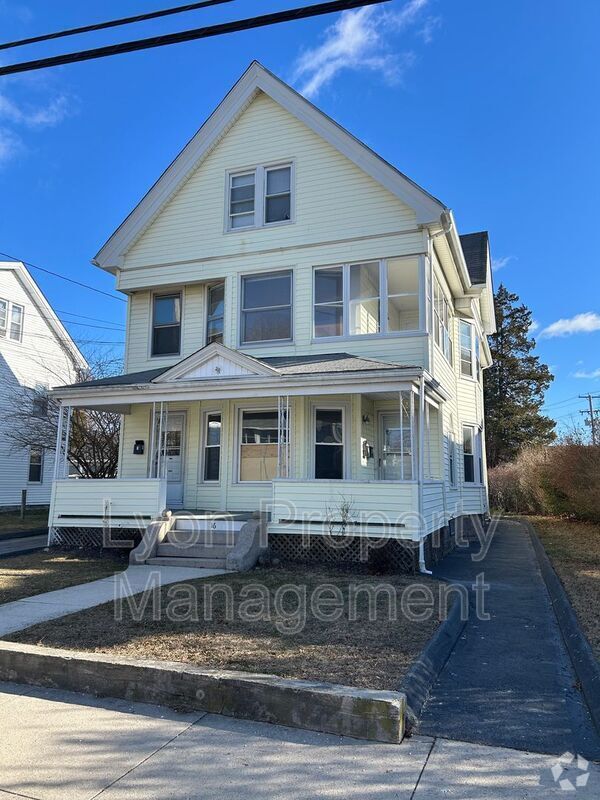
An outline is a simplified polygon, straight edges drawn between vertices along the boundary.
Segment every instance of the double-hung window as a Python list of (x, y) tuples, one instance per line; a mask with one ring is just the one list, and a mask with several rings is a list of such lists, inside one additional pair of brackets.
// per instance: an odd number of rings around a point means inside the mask
[(276, 476), (278, 467), (279, 417), (277, 408), (267, 410), (242, 410), (241, 415), (241, 427), (239, 481), (272, 481)]
[(9, 303), (9, 301), (4, 299), (0, 299), (0, 338), (8, 338), (16, 342), (21, 342), (23, 334), (24, 306), (14, 303)]
[(241, 290), (241, 325), (240, 340), (241, 344), (250, 344), (271, 341), (291, 341), (293, 337), (292, 326), (292, 271), (243, 276)]
[(156, 295), (153, 300), (152, 343), (152, 356), (158, 356), (179, 355), (180, 351), (181, 327), (181, 294), (176, 294)]
[(343, 408), (315, 408), (315, 479), (344, 479), (344, 441)]
[(442, 351), (448, 361), (452, 363), (452, 318), (449, 304), (438, 279), (434, 277), (434, 341)]
[(41, 447), (31, 446), (29, 454), (28, 483), (41, 483), (43, 475), (43, 450)]
[(207, 344), (214, 342), (223, 343), (224, 317), (224, 300), (225, 284), (222, 282), (208, 287), (207, 292), (207, 325), (206, 340)]
[(463, 479), (465, 483), (479, 483), (482, 479), (482, 458), (481, 435), (480, 429), (472, 425), (463, 425)]
[(220, 462), (222, 423), (221, 413), (206, 413), (205, 420), (204, 459), (204, 470), (203, 474), (205, 482), (215, 482), (219, 481), (220, 473)]
[(383, 334), (420, 329), (420, 310), (419, 297), (420, 271), (418, 258), (395, 258), (384, 260), (370, 261), (315, 268), (314, 275), (313, 338)]
[(480, 341), (474, 326), (471, 322), (460, 320), (460, 369), (461, 375), (479, 380), (481, 372), (480, 349)]
[(255, 228), (290, 222), (292, 218), (293, 198), (292, 186), (293, 180), (292, 164), (279, 164), (271, 166), (261, 165), (248, 170), (229, 173), (228, 177), (227, 220), (227, 230), (231, 231), (246, 228)]

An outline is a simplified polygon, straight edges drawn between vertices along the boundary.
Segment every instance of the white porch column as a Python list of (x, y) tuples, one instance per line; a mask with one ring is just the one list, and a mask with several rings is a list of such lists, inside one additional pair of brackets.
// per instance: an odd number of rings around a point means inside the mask
[(156, 476), (154, 475), (155, 467), (155, 449), (156, 427), (156, 402), (152, 402), (152, 407), (151, 416), (150, 439), (148, 468), (148, 478), (152, 478)]
[[(420, 378), (419, 389), (419, 442), (418, 465), (418, 487), (419, 509), (419, 516), (420, 524), (424, 526), (424, 468), (425, 426), (425, 381), (423, 373)], [(424, 546), (423, 531), (421, 531), (419, 542), (419, 568), (422, 573), (431, 574), (431, 572), (426, 568)]]
[(57, 428), (57, 432), (53, 476), (53, 480), (57, 480), (60, 473), (60, 465), (62, 449), (62, 442), (64, 418), (64, 407), (61, 402), (59, 406), (59, 411)]
[(278, 397), (278, 455), (277, 478), (286, 478), (290, 477), (290, 406), (289, 395)]
[(66, 423), (66, 428), (64, 448), (64, 458), (62, 466), (62, 473), (61, 477), (66, 478), (68, 477), (69, 467), (69, 449), (71, 429), (72, 411), (72, 406), (67, 406)]

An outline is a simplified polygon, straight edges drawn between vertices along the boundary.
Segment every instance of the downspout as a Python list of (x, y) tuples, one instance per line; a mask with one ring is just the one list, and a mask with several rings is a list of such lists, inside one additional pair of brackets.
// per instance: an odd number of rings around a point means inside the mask
[[(425, 438), (424, 434), (425, 412), (425, 381), (424, 372), (421, 373), (419, 387), (419, 458), (418, 473), (419, 477), (418, 482), (418, 508), (420, 524), (424, 527), (424, 452)], [(431, 571), (427, 569), (425, 559), (424, 538), (420, 530), (419, 549), (419, 571), (423, 574), (427, 574), (432, 575)]]

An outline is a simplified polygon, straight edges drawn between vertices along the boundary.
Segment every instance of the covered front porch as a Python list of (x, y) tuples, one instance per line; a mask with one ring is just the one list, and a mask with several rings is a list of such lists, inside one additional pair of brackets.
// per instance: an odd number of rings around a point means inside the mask
[[(143, 528), (164, 511), (265, 514), (269, 520), (269, 532), (346, 534), (417, 539), (446, 524), (443, 466), (443, 437), (441, 407), (446, 394), (422, 369), (372, 363), (362, 370), (278, 374), (157, 381), (143, 386), (123, 386), (64, 391), (49, 527)], [(70, 415), (75, 407), (117, 408), (122, 415), (118, 477), (110, 480), (86, 480), (67, 476)]]

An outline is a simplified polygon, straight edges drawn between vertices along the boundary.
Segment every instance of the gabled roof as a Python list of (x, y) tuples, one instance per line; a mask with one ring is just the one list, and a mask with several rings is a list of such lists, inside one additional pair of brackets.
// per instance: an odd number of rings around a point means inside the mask
[(254, 61), (199, 130), (100, 250), (93, 260), (94, 264), (111, 272), (117, 269), (123, 256), (193, 171), (211, 151), (259, 92), (263, 92), (320, 136), (356, 165), (413, 209), (419, 223), (430, 223), (438, 221), (446, 206), (390, 164), (259, 63)]
[(15, 261), (0, 262), (0, 270), (13, 271), (28, 293), (43, 319), (55, 335), (60, 344), (68, 351), (75, 366), (80, 367), (84, 369), (88, 367), (87, 361), (77, 346), (30, 273), (23, 262)]
[(471, 281), (474, 284), (486, 284), (489, 265), (489, 238), (487, 230), (473, 233), (459, 235), (464, 256)]
[[(201, 365), (210, 363), (215, 356), (222, 356), (249, 369), (248, 376), (292, 376), (389, 370), (414, 370), (418, 367), (353, 356), (347, 353), (340, 353), (298, 356), (285, 356), (258, 358), (245, 355), (219, 344), (212, 343), (171, 367), (132, 373), (75, 384), (71, 387), (60, 387), (91, 389), (98, 387), (138, 386), (148, 384), (165, 384), (189, 380), (218, 380), (232, 376), (224, 373), (214, 374), (203, 374), (196, 377), (188, 377)], [(245, 377), (241, 374), (235, 377)]]

